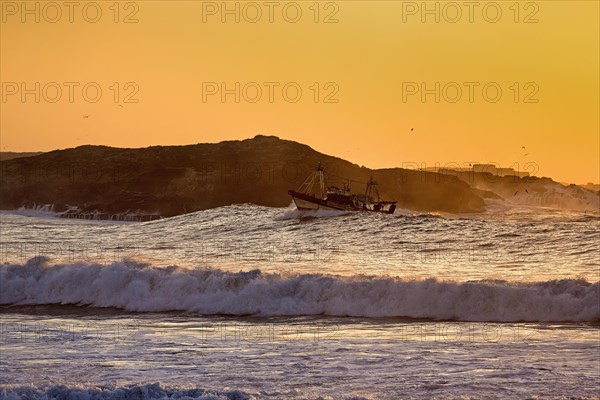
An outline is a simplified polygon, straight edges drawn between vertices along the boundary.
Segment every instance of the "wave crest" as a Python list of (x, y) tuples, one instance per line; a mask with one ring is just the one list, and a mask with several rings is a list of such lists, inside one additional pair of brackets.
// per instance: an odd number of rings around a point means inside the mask
[(46, 388), (20, 387), (4, 389), (3, 393), (0, 393), (0, 399), (14, 400), (29, 399), (37, 399), (41, 400), (54, 399), (95, 399), (99, 400), (136, 399), (142, 399), (146, 400), (159, 399), (164, 400), (171, 399), (194, 400), (250, 400), (256, 398), (238, 390), (216, 391), (200, 389), (181, 389), (165, 388), (157, 383), (152, 384), (134, 385), (116, 388), (93, 387), (89, 388), (83, 387), (69, 387), (62, 385), (53, 386)]
[(132, 261), (117, 262), (107, 265), (80, 262), (72, 264), (51, 264), (46, 257), (35, 257), (24, 264), (0, 265), (0, 304), (11, 305), (71, 304), (118, 308), (129, 311), (143, 312), (184, 311), (202, 314), (280, 316), (315, 315), (369, 317), (401, 317), (443, 320), (503, 322), (530, 321), (600, 321), (600, 282), (590, 283), (582, 279), (569, 279), (534, 282), (482, 281), (470, 282), (441, 281), (436, 279), (410, 280), (387, 277), (360, 276), (346, 277), (317, 274), (288, 275), (278, 274), (265, 274), (258, 270), (234, 273), (209, 268), (187, 269), (174, 266), (158, 267)]

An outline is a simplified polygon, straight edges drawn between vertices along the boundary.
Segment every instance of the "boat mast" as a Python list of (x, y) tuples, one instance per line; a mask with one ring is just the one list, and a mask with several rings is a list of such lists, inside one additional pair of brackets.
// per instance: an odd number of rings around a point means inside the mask
[(319, 176), (320, 186), (321, 195), (321, 199), (325, 199), (326, 195), (325, 185), (325, 181), (324, 172), (320, 161), (317, 168), (317, 172)]
[(365, 195), (367, 198), (371, 198), (371, 194), (375, 194), (376, 196), (376, 201), (380, 201), (380, 198), (378, 188), (377, 189), (378, 184), (373, 178), (371, 175), (369, 182), (368, 180)]
[(318, 180), (320, 195), (321, 200), (326, 198), (326, 184), (324, 170), (319, 162), (316, 169), (305, 181), (300, 187), (298, 191), (313, 196), (312, 190), (317, 180)]

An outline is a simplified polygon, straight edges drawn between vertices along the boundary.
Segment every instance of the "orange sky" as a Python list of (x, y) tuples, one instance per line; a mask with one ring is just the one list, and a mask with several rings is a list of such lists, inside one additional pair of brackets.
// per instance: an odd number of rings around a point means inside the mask
[[(424, 13), (422, 2), (382, 1), (298, 2), (226, 2), (228, 9), (239, 10), (239, 24), (234, 13), (225, 15), (222, 2), (168, 1), (112, 2), (75, 2), (71, 10), (61, 2), (26, 2), (1, 1), (0, 48), (1, 100), (0, 131), (1, 151), (42, 151), (88, 144), (135, 147), (163, 144), (185, 144), (247, 138), (262, 133), (306, 143), (317, 150), (375, 168), (418, 164), (424, 166), (492, 162), (570, 183), (600, 182), (599, 69), (599, 1), (479, 2), (470, 10), (464, 3), (428, 2), (430, 14)], [(221, 100), (221, 84), (234, 91), (238, 82), (239, 104), (233, 92)], [(421, 85), (432, 91), (422, 99)], [(294, 103), (297, 87), (303, 94)], [(103, 93), (93, 102), (98, 86)], [(497, 87), (503, 93), (494, 103)]]

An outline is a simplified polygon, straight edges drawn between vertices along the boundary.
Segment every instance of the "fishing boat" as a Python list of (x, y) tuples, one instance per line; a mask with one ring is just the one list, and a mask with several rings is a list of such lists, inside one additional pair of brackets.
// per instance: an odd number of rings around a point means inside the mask
[[(380, 199), (377, 182), (371, 177), (368, 182), (360, 182), (344, 178), (343, 188), (339, 188), (335, 186), (327, 186), (325, 172), (320, 162), (315, 170), (304, 182), (298, 190), (289, 190), (288, 193), (292, 198), (298, 210), (316, 210), (321, 209), (328, 210), (359, 211), (376, 212), (389, 214), (393, 214), (396, 208), (396, 201), (386, 201)], [(350, 182), (354, 182), (366, 185), (366, 189), (364, 194), (352, 194), (350, 188)]]

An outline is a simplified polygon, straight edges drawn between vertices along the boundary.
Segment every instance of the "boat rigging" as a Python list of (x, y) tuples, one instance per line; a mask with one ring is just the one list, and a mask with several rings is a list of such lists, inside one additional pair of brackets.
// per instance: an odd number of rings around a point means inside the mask
[[(378, 187), (378, 183), (371, 177), (368, 182), (362, 182), (340, 177), (344, 182), (343, 187), (339, 188), (335, 186), (328, 186), (324, 169), (319, 161), (316, 169), (303, 183), (297, 191), (293, 190), (288, 191), (292, 198), (296, 206), (300, 210), (315, 210), (320, 209), (350, 211), (366, 211), (393, 214), (396, 208), (396, 201), (387, 201), (380, 198)], [(365, 194), (352, 194), (350, 188), (350, 182), (360, 183), (366, 185)]]

